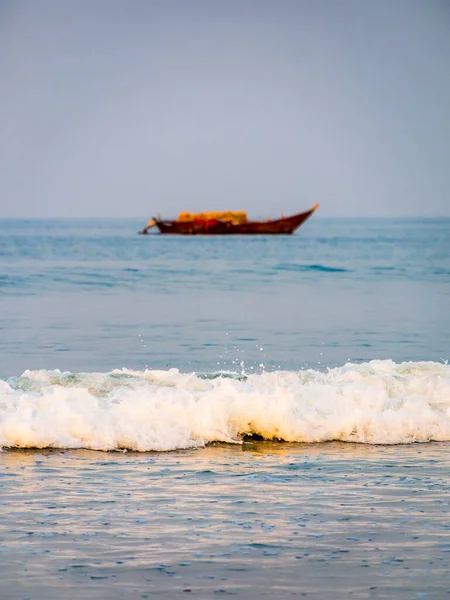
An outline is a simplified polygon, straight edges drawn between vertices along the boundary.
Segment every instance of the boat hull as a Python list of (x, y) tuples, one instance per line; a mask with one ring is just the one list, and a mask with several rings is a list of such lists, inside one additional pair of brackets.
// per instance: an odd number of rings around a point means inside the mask
[(229, 223), (214, 219), (207, 221), (187, 221), (183, 222), (177, 221), (155, 219), (156, 225), (159, 230), (162, 234), (177, 235), (290, 235), (308, 219), (317, 209), (317, 205), (310, 210), (288, 217), (275, 220), (261, 221), (250, 221), (243, 223), (235, 224)]

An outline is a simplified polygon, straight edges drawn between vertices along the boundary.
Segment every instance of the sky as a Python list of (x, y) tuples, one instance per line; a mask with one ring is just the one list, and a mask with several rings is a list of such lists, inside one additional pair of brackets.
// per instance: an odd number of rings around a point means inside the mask
[(450, 216), (450, 2), (444, 0), (181, 0), (0, 0), (0, 217), (115, 217), (173, 216), (182, 211), (245, 209), (250, 215), (266, 217), (299, 212), (318, 202), (322, 216)]

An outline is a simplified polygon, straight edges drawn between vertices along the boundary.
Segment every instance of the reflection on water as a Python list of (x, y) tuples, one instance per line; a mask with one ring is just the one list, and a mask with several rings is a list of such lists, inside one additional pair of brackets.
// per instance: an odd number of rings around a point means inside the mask
[(447, 589), (450, 558), (449, 490), (448, 471), (450, 464), (448, 443), (385, 447), (335, 443), (312, 445), (281, 444), (248, 440), (241, 446), (213, 445), (199, 451), (191, 450), (160, 454), (100, 453), (85, 451), (7, 451), (0, 454), (0, 573), (2, 598), (62, 599), (79, 597), (80, 593), (90, 598), (184, 597), (189, 591), (198, 598), (232, 594), (244, 598), (305, 596), (312, 598), (442, 598)]

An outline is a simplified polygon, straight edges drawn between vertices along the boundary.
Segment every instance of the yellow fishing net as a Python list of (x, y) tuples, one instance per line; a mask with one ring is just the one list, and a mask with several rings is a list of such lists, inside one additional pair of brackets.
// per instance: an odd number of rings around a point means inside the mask
[(207, 221), (212, 219), (216, 219), (224, 222), (228, 222), (234, 224), (246, 223), (248, 219), (245, 211), (224, 211), (220, 212), (209, 212), (195, 213), (181, 212), (178, 217), (178, 222), (198, 220), (202, 220)]

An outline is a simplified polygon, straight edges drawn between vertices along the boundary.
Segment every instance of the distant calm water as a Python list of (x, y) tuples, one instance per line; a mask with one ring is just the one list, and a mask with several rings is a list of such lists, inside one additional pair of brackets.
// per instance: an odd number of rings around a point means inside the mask
[[(450, 439), (450, 249), (450, 220), (402, 220), (324, 219), (314, 216), (293, 237), (172, 237), (135, 235), (143, 221), (0, 221), (0, 448), (0, 564), (1, 598), (77, 598), (82, 588), (89, 598), (204, 597), (233, 594), (244, 598), (305, 596), (325, 598), (441, 598), (447, 593), (450, 550), (448, 486), (448, 443)], [(94, 450), (173, 451), (148, 454), (124, 453), (101, 454)]]
[(20, 375), (25, 369), (58, 369), (79, 372), (104, 371), (124, 367), (141, 370), (147, 368), (210, 372), (222, 369), (234, 370), (243, 360), (248, 370), (264, 366), (295, 370), (305, 366), (319, 368), (375, 359), (442, 361), (450, 356), (450, 220), (330, 220), (314, 216), (293, 237), (182, 237), (134, 235), (142, 225), (142, 221), (0, 221), (0, 274), (2, 350), (0, 376)]

